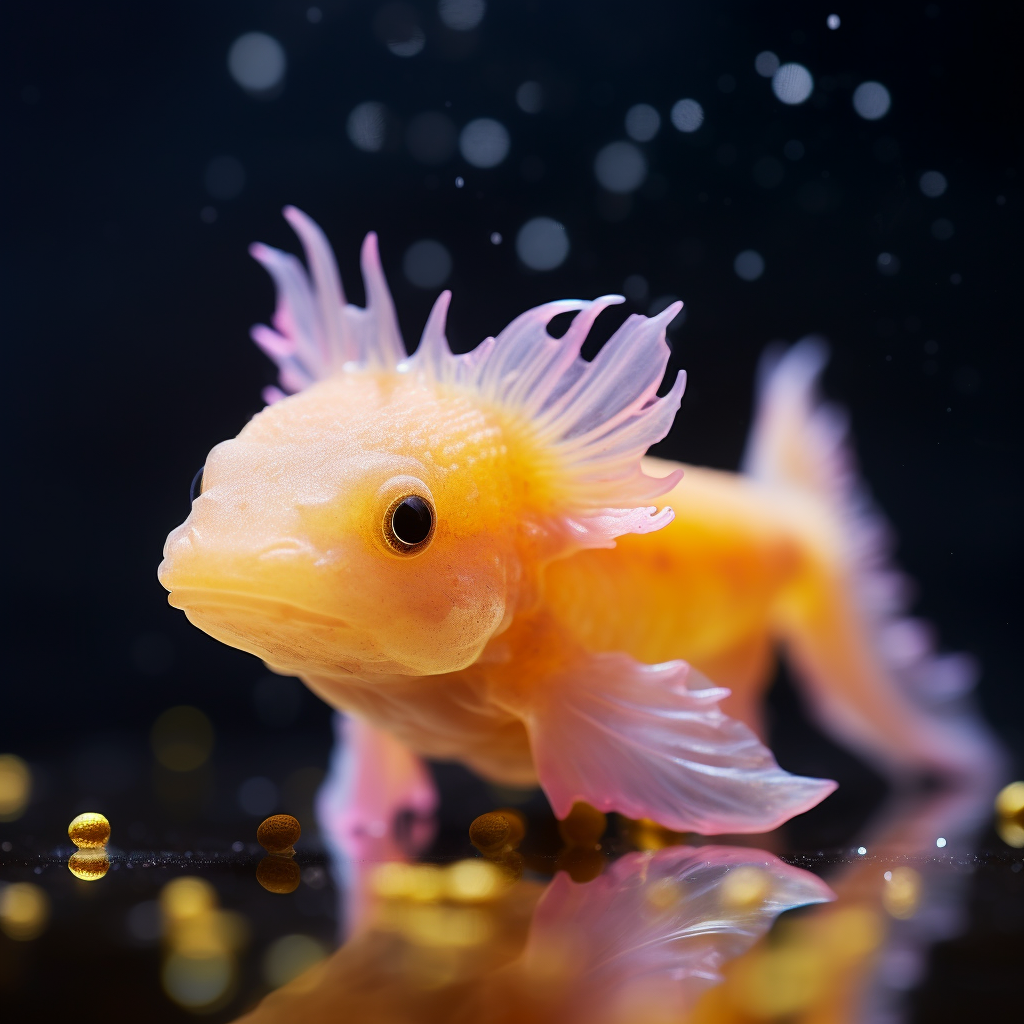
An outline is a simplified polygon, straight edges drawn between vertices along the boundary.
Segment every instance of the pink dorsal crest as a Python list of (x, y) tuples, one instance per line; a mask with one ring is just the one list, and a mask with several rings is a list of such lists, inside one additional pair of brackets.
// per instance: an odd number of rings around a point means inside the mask
[[(272, 326), (254, 326), (252, 338), (278, 366), (280, 388), (267, 388), (263, 396), (270, 403), (339, 372), (386, 371), (420, 376), (425, 381), (466, 390), (529, 425), (534, 437), (563, 470), (569, 512), (562, 523), (576, 546), (610, 546), (618, 535), (658, 530), (673, 519), (671, 508), (654, 509), (646, 503), (672, 489), (682, 475), (681, 469), (660, 479), (643, 474), (640, 460), (650, 446), (666, 436), (681, 402), (686, 377), (681, 370), (668, 394), (657, 397), (670, 354), (664, 331), (683, 304), (675, 302), (653, 318), (635, 314), (626, 320), (589, 363), (579, 353), (598, 314), (624, 299), (613, 294), (592, 300), (560, 300), (526, 311), (500, 332), (464, 355), (453, 355), (444, 332), (451, 292), (444, 291), (433, 306), (416, 353), (407, 357), (378, 252), (376, 234), (367, 235), (360, 255), (367, 297), (366, 309), (346, 302), (333, 252), (322, 230), (306, 215), (290, 205), (283, 213), (302, 241), (309, 270), (293, 255), (256, 243), (249, 251), (273, 275), (278, 295)], [(578, 312), (565, 335), (556, 339), (546, 329), (557, 314)]]

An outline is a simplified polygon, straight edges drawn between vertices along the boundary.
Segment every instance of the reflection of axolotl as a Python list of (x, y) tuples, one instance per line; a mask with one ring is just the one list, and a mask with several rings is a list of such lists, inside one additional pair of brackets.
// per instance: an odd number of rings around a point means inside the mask
[[(968, 670), (961, 659), (933, 658), (923, 629), (897, 618), (899, 580), (881, 567), (882, 530), (856, 488), (843, 447), (842, 420), (813, 397), (823, 354), (807, 342), (790, 350), (766, 371), (745, 477), (682, 467), (643, 456), (668, 431), (683, 393), (683, 374), (663, 398), (656, 395), (670, 354), (663, 335), (679, 304), (652, 319), (631, 315), (590, 363), (578, 354), (596, 316), (621, 298), (555, 302), (529, 311), (467, 355), (453, 356), (443, 333), (449, 292), (438, 298), (415, 356), (406, 355), (372, 234), (362, 248), (367, 309), (346, 305), (332, 254), (320, 230), (298, 210), (285, 213), (304, 242), (312, 280), (294, 257), (260, 245), (252, 250), (279, 285), (275, 329), (257, 327), (253, 336), (280, 367), (282, 391), (270, 389), (269, 406), (209, 456), (190, 516), (168, 539), (159, 578), (192, 622), (213, 636), (263, 659), (276, 672), (298, 675), (320, 696), (371, 730), (388, 731), (392, 800), (423, 778), (403, 752), (462, 761), (490, 779), (515, 786), (540, 782), (560, 817), (578, 800), (677, 829), (709, 833), (765, 831), (822, 800), (834, 783), (783, 772), (756, 735), (758, 701), (769, 678), (772, 646), (780, 641), (794, 660), (818, 717), (832, 733), (893, 768), (957, 772), (984, 758), (984, 744), (969, 722), (936, 711), (936, 701), (960, 689)], [(547, 333), (551, 318), (573, 310), (577, 315), (562, 339)]]

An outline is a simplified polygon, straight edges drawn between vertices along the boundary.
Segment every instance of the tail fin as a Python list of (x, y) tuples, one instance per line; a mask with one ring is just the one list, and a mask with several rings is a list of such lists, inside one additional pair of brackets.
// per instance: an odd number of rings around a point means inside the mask
[(806, 602), (806, 614), (793, 623), (785, 640), (823, 725), (886, 769), (930, 769), (953, 775), (989, 769), (998, 756), (996, 744), (969, 699), (979, 673), (975, 660), (963, 654), (936, 654), (934, 632), (926, 622), (904, 616), (913, 591), (908, 579), (892, 566), (893, 533), (860, 479), (849, 441), (848, 417), (843, 410), (820, 400), (817, 382), (829, 356), (825, 344), (810, 337), (785, 350), (768, 350), (760, 366), (756, 416), (744, 461), (744, 471), (759, 481), (812, 495), (824, 509), (836, 547)]

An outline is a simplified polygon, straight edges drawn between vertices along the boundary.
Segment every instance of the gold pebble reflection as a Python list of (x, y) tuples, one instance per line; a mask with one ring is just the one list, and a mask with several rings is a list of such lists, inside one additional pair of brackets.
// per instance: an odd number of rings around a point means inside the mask
[(265, 819), (257, 829), (257, 840), (269, 853), (258, 864), (256, 874), (257, 880), (264, 889), (275, 894), (290, 894), (298, 888), (301, 880), (301, 869), (293, 859), (295, 854), (294, 845), (301, 836), (300, 822), (291, 815), (279, 814)]
[(9, 754), (0, 754), (0, 822), (16, 821), (24, 812), (31, 796), (31, 773), (27, 764), (18, 755)]
[(0, 928), (6, 936), (16, 941), (29, 941), (35, 939), (45, 931), (50, 917), (50, 900), (44, 889), (27, 881), (3, 885), (0, 889)]
[(95, 881), (105, 877), (110, 867), (110, 861), (106, 848), (111, 832), (109, 821), (105, 816), (97, 812), (85, 812), (75, 817), (68, 826), (68, 834), (72, 841), (78, 848), (68, 860), (68, 868), (75, 877), (84, 881)]
[(211, 1012), (226, 1004), (234, 994), (238, 980), (237, 954), (248, 942), (248, 928), (245, 919), (238, 913), (221, 909), (216, 891), (207, 880), (194, 876), (184, 876), (168, 882), (162, 890), (159, 899), (165, 950), (161, 976), (164, 991), (178, 1005), (195, 1012)]

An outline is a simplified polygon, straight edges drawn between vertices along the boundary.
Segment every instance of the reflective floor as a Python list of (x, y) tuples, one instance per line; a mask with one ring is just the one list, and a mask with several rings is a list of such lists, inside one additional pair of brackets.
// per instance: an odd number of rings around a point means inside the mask
[[(8, 820), (0, 825), (0, 990), (8, 1019), (144, 1020), (377, 1021), (789, 1022), (997, 1020), (1017, 1002), (1024, 951), (1024, 786), (1007, 789), (1005, 777), (879, 800), (876, 790), (855, 787), (784, 829), (763, 836), (698, 838), (580, 808), (561, 829), (538, 794), (492, 790), (450, 765), (436, 769), (444, 803), (437, 821), (397, 820), (391, 832), (353, 845), (311, 809), (324, 753), (311, 739), (273, 752), (290, 771), (272, 809), (289, 809), (303, 828), (293, 852), (260, 835), (273, 854), (257, 844), (260, 775), (242, 781), (230, 808), (199, 766), (173, 772), (157, 763), (150, 774), (125, 760), (125, 791), (90, 809), (109, 818), (109, 843), (101, 818), (80, 823), (70, 843), (58, 762), (28, 765), (38, 796), (23, 812), (13, 808), (23, 761), (0, 761), (0, 800)], [(265, 763), (267, 755), (240, 744), (235, 759)], [(92, 753), (96, 773), (111, 772), (110, 754)], [(848, 840), (817, 845), (847, 828)]]

